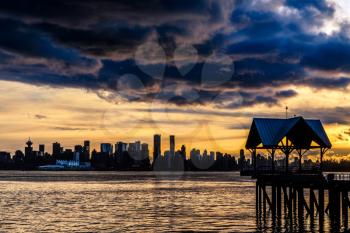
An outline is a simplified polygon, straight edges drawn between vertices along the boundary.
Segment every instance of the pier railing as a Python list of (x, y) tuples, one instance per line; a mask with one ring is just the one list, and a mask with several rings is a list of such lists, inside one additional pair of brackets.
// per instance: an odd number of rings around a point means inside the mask
[[(270, 166), (260, 166), (256, 168), (256, 170), (252, 167), (242, 168), (241, 171), (241, 175), (252, 176), (266, 174), (286, 174), (286, 167), (284, 166), (280, 166), (273, 168)], [(288, 172), (288, 174), (320, 174), (322, 173), (320, 168), (316, 166), (312, 166), (314, 167), (303, 167), (301, 171), (298, 167), (289, 167)]]
[(340, 181), (350, 181), (350, 174), (348, 173), (344, 174), (340, 174), (339, 173), (335, 174), (329, 174), (327, 175), (327, 179), (331, 181), (331, 180)]

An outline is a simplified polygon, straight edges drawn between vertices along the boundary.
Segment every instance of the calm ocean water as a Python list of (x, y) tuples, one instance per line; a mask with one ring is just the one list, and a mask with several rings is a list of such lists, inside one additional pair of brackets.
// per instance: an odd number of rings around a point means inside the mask
[[(310, 224), (306, 217), (303, 226), (291, 225), (282, 219), (279, 224), (271, 223), (268, 216), (265, 218), (257, 217), (255, 209), (255, 184), (253, 180), (240, 177), (238, 173), (215, 173), (211, 172), (197, 173), (164, 173), (142, 172), (36, 172), (2, 171), (0, 175), (0, 232), (181, 232), (186, 231), (201, 232), (268, 232), (311, 231), (318, 232), (318, 227)], [(325, 222), (325, 231), (329, 230)]]

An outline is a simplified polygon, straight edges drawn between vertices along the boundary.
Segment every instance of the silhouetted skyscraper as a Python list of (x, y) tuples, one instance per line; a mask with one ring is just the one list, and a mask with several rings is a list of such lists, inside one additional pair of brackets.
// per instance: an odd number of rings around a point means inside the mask
[(74, 153), (73, 160), (80, 162), (81, 158), (82, 160), (84, 156), (83, 155), (83, 146), (79, 145), (75, 145), (74, 149)]
[(153, 161), (155, 161), (161, 154), (161, 135), (156, 134), (155, 136), (154, 134), (154, 144)]
[(44, 144), (40, 144), (39, 147), (39, 153), (42, 155), (44, 155), (45, 151), (45, 145)]
[(113, 148), (112, 144), (108, 143), (101, 143), (100, 147), (100, 151), (103, 153), (105, 153), (109, 155), (111, 155), (113, 152)]
[(146, 143), (142, 143), (141, 146), (141, 153), (142, 159), (146, 159), (147, 158), (148, 160), (149, 156), (149, 153), (148, 144)]
[(173, 157), (174, 157), (175, 153), (175, 137), (174, 135), (170, 135), (170, 156)]
[(181, 155), (184, 160), (186, 160), (186, 149), (185, 145), (182, 145), (181, 148)]
[(239, 167), (240, 169), (244, 168), (245, 164), (245, 158), (244, 151), (242, 148), (240, 151), (240, 156), (238, 162)]
[(85, 140), (84, 142), (83, 151), (83, 155), (85, 155), (81, 157), (83, 157), (83, 161), (82, 159), (83, 162), (88, 162), (90, 158), (90, 142), (89, 140)]
[(77, 152), (82, 153), (83, 151), (83, 147), (80, 145), (75, 145), (74, 150), (74, 152)]
[(52, 156), (57, 159), (61, 155), (62, 151), (62, 149), (60, 143), (56, 142), (54, 144), (53, 142), (52, 151), (53, 149)]
[(127, 150), (127, 144), (122, 142), (117, 142), (116, 147), (116, 152), (118, 156), (121, 156), (125, 150), (126, 152)]
[(31, 140), (30, 141), (30, 137), (29, 139), (26, 143), (27, 147), (25, 147), (25, 157), (30, 157), (32, 154), (33, 150), (32, 146), (33, 144)]

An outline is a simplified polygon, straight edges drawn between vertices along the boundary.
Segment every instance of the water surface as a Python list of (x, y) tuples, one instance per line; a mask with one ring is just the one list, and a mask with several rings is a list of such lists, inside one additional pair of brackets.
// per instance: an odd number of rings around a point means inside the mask
[(217, 173), (211, 172), (179, 173), (129, 172), (39, 172), (1, 171), (0, 176), (0, 232), (167, 232), (199, 231), (208, 232), (242, 232), (301, 231), (317, 231), (317, 226), (310, 226), (307, 217), (300, 227), (281, 220), (278, 226), (270, 221), (268, 216), (257, 218), (255, 207), (255, 181), (245, 177), (240, 177), (237, 172), (227, 172)]
[(235, 173), (164, 173), (142, 172), (131, 173), (127, 172), (0, 172), (0, 207), (1, 211), (0, 222), (1, 230), (8, 232), (79, 232), (154, 231), (239, 231), (255, 231), (255, 201), (254, 184), (251, 180), (241, 178)]

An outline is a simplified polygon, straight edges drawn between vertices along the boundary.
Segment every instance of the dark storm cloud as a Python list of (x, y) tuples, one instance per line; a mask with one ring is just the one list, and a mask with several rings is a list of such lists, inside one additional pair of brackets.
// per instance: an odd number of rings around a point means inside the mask
[(321, 119), (323, 123), (330, 124), (344, 124), (349, 125), (350, 123), (350, 108), (346, 107), (342, 107), (330, 106), (325, 108), (317, 109), (306, 109), (308, 110), (302, 109), (294, 109), (290, 112), (297, 115), (301, 115), (307, 118), (315, 118), (315, 116), (320, 119)]
[(232, 80), (238, 84), (243, 87), (256, 87), (273, 86), (291, 83), (303, 78), (305, 74), (303, 68), (298, 65), (299, 64), (281, 62), (279, 61), (266, 61), (259, 59), (253, 58), (255, 59), (246, 59), (236, 62), (235, 63), (235, 74)]
[(120, 28), (111, 27), (87, 29), (77, 29), (67, 28), (52, 24), (46, 24), (39, 24), (35, 25), (36, 28), (45, 32), (52, 37), (58, 42), (78, 49), (87, 54), (104, 56), (111, 52), (116, 51), (120, 53), (126, 53), (131, 51), (145, 40), (150, 31), (150, 28), (138, 27), (118, 27)]
[(49, 37), (45, 36), (41, 31), (34, 30), (28, 25), (16, 20), (6, 19), (0, 18), (0, 28), (1, 32), (0, 43), (0, 47), (8, 51), (17, 53), (21, 54), (25, 56), (29, 56), (49, 59), (53, 58), (63, 60), (69, 62), (75, 59), (79, 58), (79, 54), (77, 54), (72, 50), (65, 49), (60, 46), (55, 46)]
[[(12, 14), (31, 17), (41, 20), (42, 19), (51, 19), (74, 22), (96, 19), (100, 19), (104, 21), (114, 15), (115, 18), (122, 17), (123, 14), (134, 14), (143, 15), (158, 14), (162, 15), (184, 13), (197, 14), (208, 13), (213, 16), (220, 17), (220, 8), (218, 5), (221, 1), (214, 1), (200, 0), (196, 1), (178, 0), (169, 0), (165, 1), (155, 0), (148, 1), (128, 0), (120, 0), (116, 1), (104, 0), (85, 0), (87, 1), (73, 0), (66, 1), (58, 0), (53, 0), (49, 2), (44, 0), (30, 1), (4, 1), (0, 4), (2, 12)], [(133, 19), (126, 18), (128, 21)], [(214, 6), (209, 8), (208, 6)]]
[(321, 44), (317, 46), (312, 46), (310, 53), (305, 55), (302, 60), (301, 64), (314, 69), (329, 71), (341, 71), (350, 72), (350, 41), (348, 40), (343, 41), (343, 40), (336, 38)]
[[(350, 41), (344, 32), (348, 29), (347, 23), (342, 24), (342, 32), (331, 35), (315, 32), (326, 21), (334, 17), (335, 7), (327, 1), (310, 0), (260, 1), (203, 0), (195, 1), (182, 0), (152, 1), (127, 0), (113, 1), (104, 0), (72, 1), (0, 1), (0, 79), (24, 82), (38, 85), (65, 86), (90, 89), (94, 91), (102, 98), (112, 102), (120, 96), (130, 101), (158, 101), (181, 105), (217, 103), (220, 99), (219, 107), (238, 108), (259, 104), (278, 105), (282, 98), (291, 98), (297, 95), (297, 91), (285, 88), (289, 85), (303, 85), (319, 88), (336, 88), (341, 90), (349, 84), (348, 78), (333, 76), (312, 77), (307, 71), (350, 72)], [(150, 48), (142, 59), (145, 64), (141, 68), (136, 53), (138, 47), (148, 42), (158, 43), (164, 51), (166, 57), (154, 59), (151, 55), (154, 51)], [(178, 54), (176, 50), (183, 45), (193, 46), (197, 54)], [(238, 103), (230, 93), (233, 89), (244, 99)], [(156, 74), (146, 72), (143, 68), (161, 71)], [(268, 87), (272, 92), (252, 91)], [(279, 12), (282, 6), (287, 12)], [(99, 91), (106, 90), (108, 95)], [(178, 88), (167, 88), (174, 85)], [(220, 59), (226, 56), (230, 59)]]
[(298, 93), (296, 91), (292, 90), (282, 90), (284, 91), (279, 91), (276, 93), (276, 97), (286, 98), (291, 97), (293, 97), (297, 95)]
[(350, 78), (344, 77), (337, 78), (333, 78), (329, 77), (331, 78), (312, 78), (303, 80), (304, 83), (311, 86), (318, 88), (326, 88), (341, 89), (345, 89), (350, 83)]
[(107, 86), (113, 88), (111, 89), (117, 88), (117, 82), (120, 77), (124, 75), (131, 74), (135, 75), (141, 81), (144, 86), (151, 86), (153, 85), (155, 80), (151, 77), (143, 72), (139, 68), (133, 59), (129, 59), (131, 60), (126, 60), (115, 62), (117, 61), (107, 60), (103, 60), (102, 62), (103, 66), (99, 71), (98, 78), (99, 76), (99, 81), (106, 83)]

